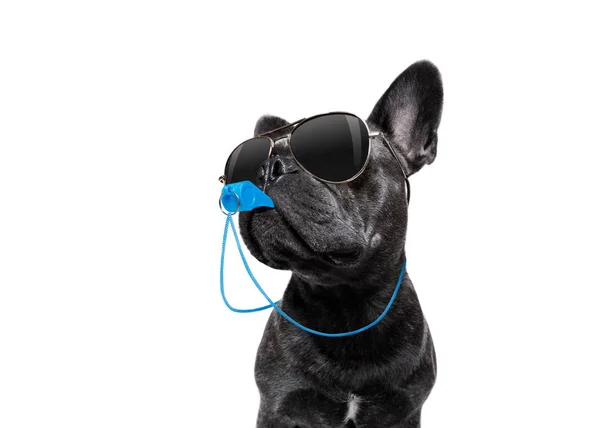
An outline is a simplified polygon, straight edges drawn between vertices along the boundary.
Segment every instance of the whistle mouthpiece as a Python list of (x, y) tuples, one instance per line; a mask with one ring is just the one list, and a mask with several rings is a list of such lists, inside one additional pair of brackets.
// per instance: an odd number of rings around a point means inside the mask
[(250, 211), (260, 207), (274, 208), (274, 204), (271, 198), (250, 181), (242, 181), (223, 186), (220, 202), (221, 209), (228, 214), (233, 214), (244, 211)]

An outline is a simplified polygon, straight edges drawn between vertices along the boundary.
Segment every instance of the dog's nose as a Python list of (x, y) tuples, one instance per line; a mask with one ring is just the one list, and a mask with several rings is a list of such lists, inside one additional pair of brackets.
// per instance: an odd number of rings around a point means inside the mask
[(266, 185), (275, 183), (278, 179), (287, 174), (298, 171), (298, 167), (293, 158), (285, 156), (285, 157), (277, 155), (264, 162), (259, 173), (259, 177), (258, 178), (261, 183)]

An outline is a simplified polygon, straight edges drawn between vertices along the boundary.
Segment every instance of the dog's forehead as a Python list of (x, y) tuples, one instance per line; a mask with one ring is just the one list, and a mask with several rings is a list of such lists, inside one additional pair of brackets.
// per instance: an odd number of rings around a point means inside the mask
[(281, 136), (274, 138), (272, 138), (274, 142), (273, 149), (270, 156), (278, 155), (289, 156), (291, 155), (291, 151), (289, 143), (289, 136), (285, 135), (286, 136)]
[(274, 138), (272, 138), (274, 142), (274, 146), (278, 148), (280, 148), (289, 144), (289, 139), (290, 141), (289, 135), (284, 135), (286, 136), (281, 136)]

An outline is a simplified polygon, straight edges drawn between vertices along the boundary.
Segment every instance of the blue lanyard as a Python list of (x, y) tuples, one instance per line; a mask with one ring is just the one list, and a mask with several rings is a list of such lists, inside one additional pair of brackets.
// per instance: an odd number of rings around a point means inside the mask
[[(231, 311), (239, 313), (245, 313), (256, 312), (271, 308), (277, 311), (283, 317), (291, 323), (302, 330), (315, 335), (327, 337), (345, 337), (355, 335), (364, 332), (377, 324), (385, 317), (392, 305), (399, 291), (405, 271), (406, 263), (406, 259), (404, 260), (396, 287), (387, 306), (378, 318), (369, 324), (359, 329), (342, 333), (327, 333), (314, 330), (304, 326), (293, 319), (282, 310), (278, 305), (279, 301), (273, 302), (260, 285), (254, 276), (243, 253), (238, 235), (232, 221), (232, 214), (227, 214), (223, 238), (223, 242), (220, 269), (220, 288), (222, 297), (225, 304)], [(230, 305), (225, 295), (224, 288), (224, 264), (226, 244), (229, 227), (232, 230), (237, 247), (246, 271), (256, 287), (269, 303), (268, 305), (256, 308), (248, 309), (239, 309)]]

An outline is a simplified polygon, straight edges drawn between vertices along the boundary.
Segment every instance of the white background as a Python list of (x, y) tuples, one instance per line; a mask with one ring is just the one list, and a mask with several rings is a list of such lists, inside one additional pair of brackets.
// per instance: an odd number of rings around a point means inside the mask
[[(598, 201), (600, 178), (598, 16), (591, 4), (484, 4), (401, 2), (171, 2), (4, 2), (0, 6), (0, 427), (253, 427), (259, 400), (253, 377), (254, 356), (268, 314), (238, 315), (227, 311), (218, 293), (218, 263), (224, 219), (217, 206), (220, 176), (228, 153), (251, 134), (257, 117), (268, 112), (291, 120), (333, 110), (351, 111), (365, 118), (392, 80), (415, 60), (430, 59), (440, 68), (444, 80), (445, 100), (436, 162), (414, 176), (407, 247), (408, 267), (433, 333), (439, 360), (439, 379), (423, 411), (423, 427), (598, 427), (599, 371)], [(263, 303), (230, 250), (226, 277), (232, 302), (243, 307)], [(274, 298), (281, 295), (289, 274), (270, 270), (253, 260), (257, 275)]]

